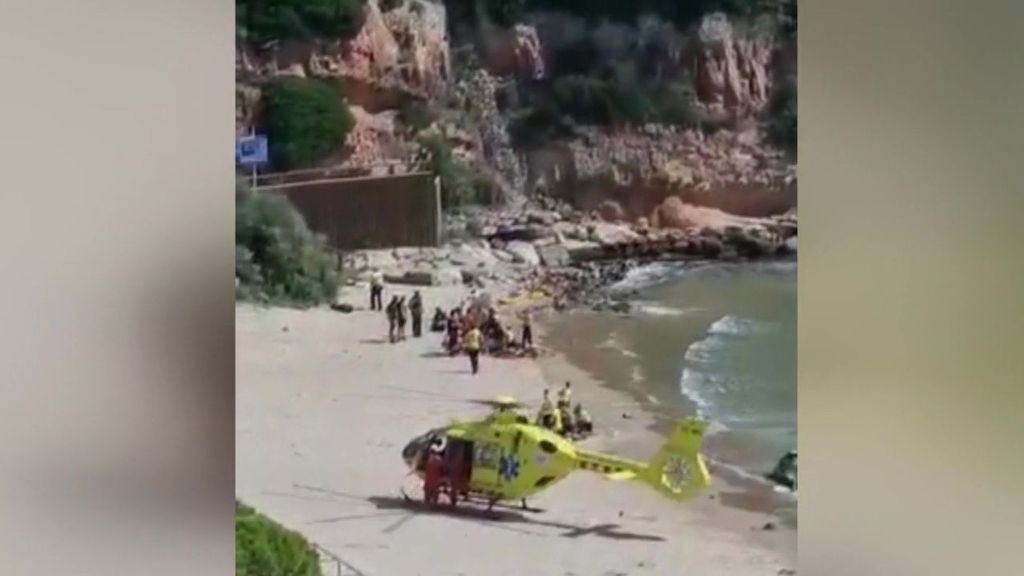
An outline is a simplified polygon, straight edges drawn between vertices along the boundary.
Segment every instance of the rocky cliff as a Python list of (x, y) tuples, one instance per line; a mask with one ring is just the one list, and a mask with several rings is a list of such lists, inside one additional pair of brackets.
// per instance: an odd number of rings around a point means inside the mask
[[(286, 75), (334, 80), (350, 105), (355, 124), (344, 145), (323, 164), (362, 167), (393, 165), (388, 170), (407, 170), (422, 153), (413, 132), (401, 122), (398, 110), (411, 101), (422, 102), (439, 112), (439, 120), (426, 132), (440, 135), (453, 146), (455, 157), (481, 167), (499, 187), (505, 200), (517, 203), (540, 191), (569, 200), (589, 211), (609, 199), (616, 201), (628, 218), (646, 217), (669, 196), (679, 196), (687, 202), (752, 216), (785, 212), (796, 204), (796, 161), (766, 137), (766, 116), (777, 90), (778, 69), (793, 66), (794, 55), (781, 49), (783, 43), (772, 27), (739, 23), (721, 14), (707, 14), (688, 32), (652, 17), (643, 17), (634, 24), (605, 24), (594, 28), (584, 17), (559, 13), (532, 14), (507, 28), (481, 23), (470, 45), (452, 48), (443, 3), (424, 0), (407, 0), (384, 13), (378, 0), (367, 0), (364, 25), (351, 40), (280, 41), (267, 46), (239, 45), (236, 64), (238, 82), (236, 120), (239, 131), (247, 131), (258, 116), (261, 84)], [(633, 58), (642, 73), (692, 84), (692, 106), (700, 113), (701, 126), (687, 127), (654, 123), (631, 126), (574, 126), (571, 133), (527, 148), (514, 146), (508, 128), (521, 98), (536, 85), (564, 73), (565, 48), (590, 34), (595, 40), (597, 58)], [(477, 56), (453, 65), (452, 53), (467, 50)]]

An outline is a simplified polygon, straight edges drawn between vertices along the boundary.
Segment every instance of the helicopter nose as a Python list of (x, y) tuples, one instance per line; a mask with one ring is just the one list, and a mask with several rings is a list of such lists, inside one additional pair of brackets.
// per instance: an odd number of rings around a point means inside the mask
[(418, 451), (419, 446), (417, 442), (412, 441), (405, 446), (402, 451), (402, 458), (406, 465), (411, 467), (414, 461)]

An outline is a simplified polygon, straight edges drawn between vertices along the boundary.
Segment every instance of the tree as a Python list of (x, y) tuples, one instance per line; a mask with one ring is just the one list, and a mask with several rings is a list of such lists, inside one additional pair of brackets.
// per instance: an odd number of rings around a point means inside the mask
[(354, 123), (354, 119), (338, 92), (327, 81), (299, 78), (284, 78), (273, 82), (266, 87), (263, 97), (263, 127), (269, 138), (271, 160), (275, 167), (285, 170), (312, 166), (343, 146), (346, 138)]
[(285, 39), (332, 38), (348, 39), (354, 36), (363, 25), (365, 18), (365, 0), (236, 0), (236, 33), (245, 40), (261, 44), (272, 41)]

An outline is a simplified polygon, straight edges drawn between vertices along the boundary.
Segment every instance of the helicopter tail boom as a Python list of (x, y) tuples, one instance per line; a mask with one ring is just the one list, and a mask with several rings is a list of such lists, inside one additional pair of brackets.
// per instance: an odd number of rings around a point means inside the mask
[(706, 423), (693, 418), (688, 418), (679, 422), (665, 443), (638, 478), (670, 498), (681, 501), (688, 499), (704, 488), (710, 486), (711, 476), (700, 452)]
[(597, 472), (612, 480), (638, 480), (645, 483), (674, 500), (683, 501), (710, 485), (710, 475), (700, 453), (705, 424), (695, 419), (682, 420), (652, 460), (646, 463), (601, 453), (577, 450), (576, 455), (580, 469)]

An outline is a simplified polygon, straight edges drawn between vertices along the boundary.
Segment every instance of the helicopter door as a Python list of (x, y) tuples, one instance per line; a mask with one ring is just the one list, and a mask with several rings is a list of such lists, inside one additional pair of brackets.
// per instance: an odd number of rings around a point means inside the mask
[(500, 445), (489, 442), (474, 442), (474, 450), (472, 472), (472, 479), (473, 483), (482, 487), (492, 487), (498, 489), (500, 482), (499, 465), (503, 457)]
[(501, 445), (501, 454), (498, 464), (498, 480), (499, 486), (513, 483), (519, 478), (521, 463), (519, 459), (518, 451), (522, 438), (522, 432), (517, 432), (511, 445)]

